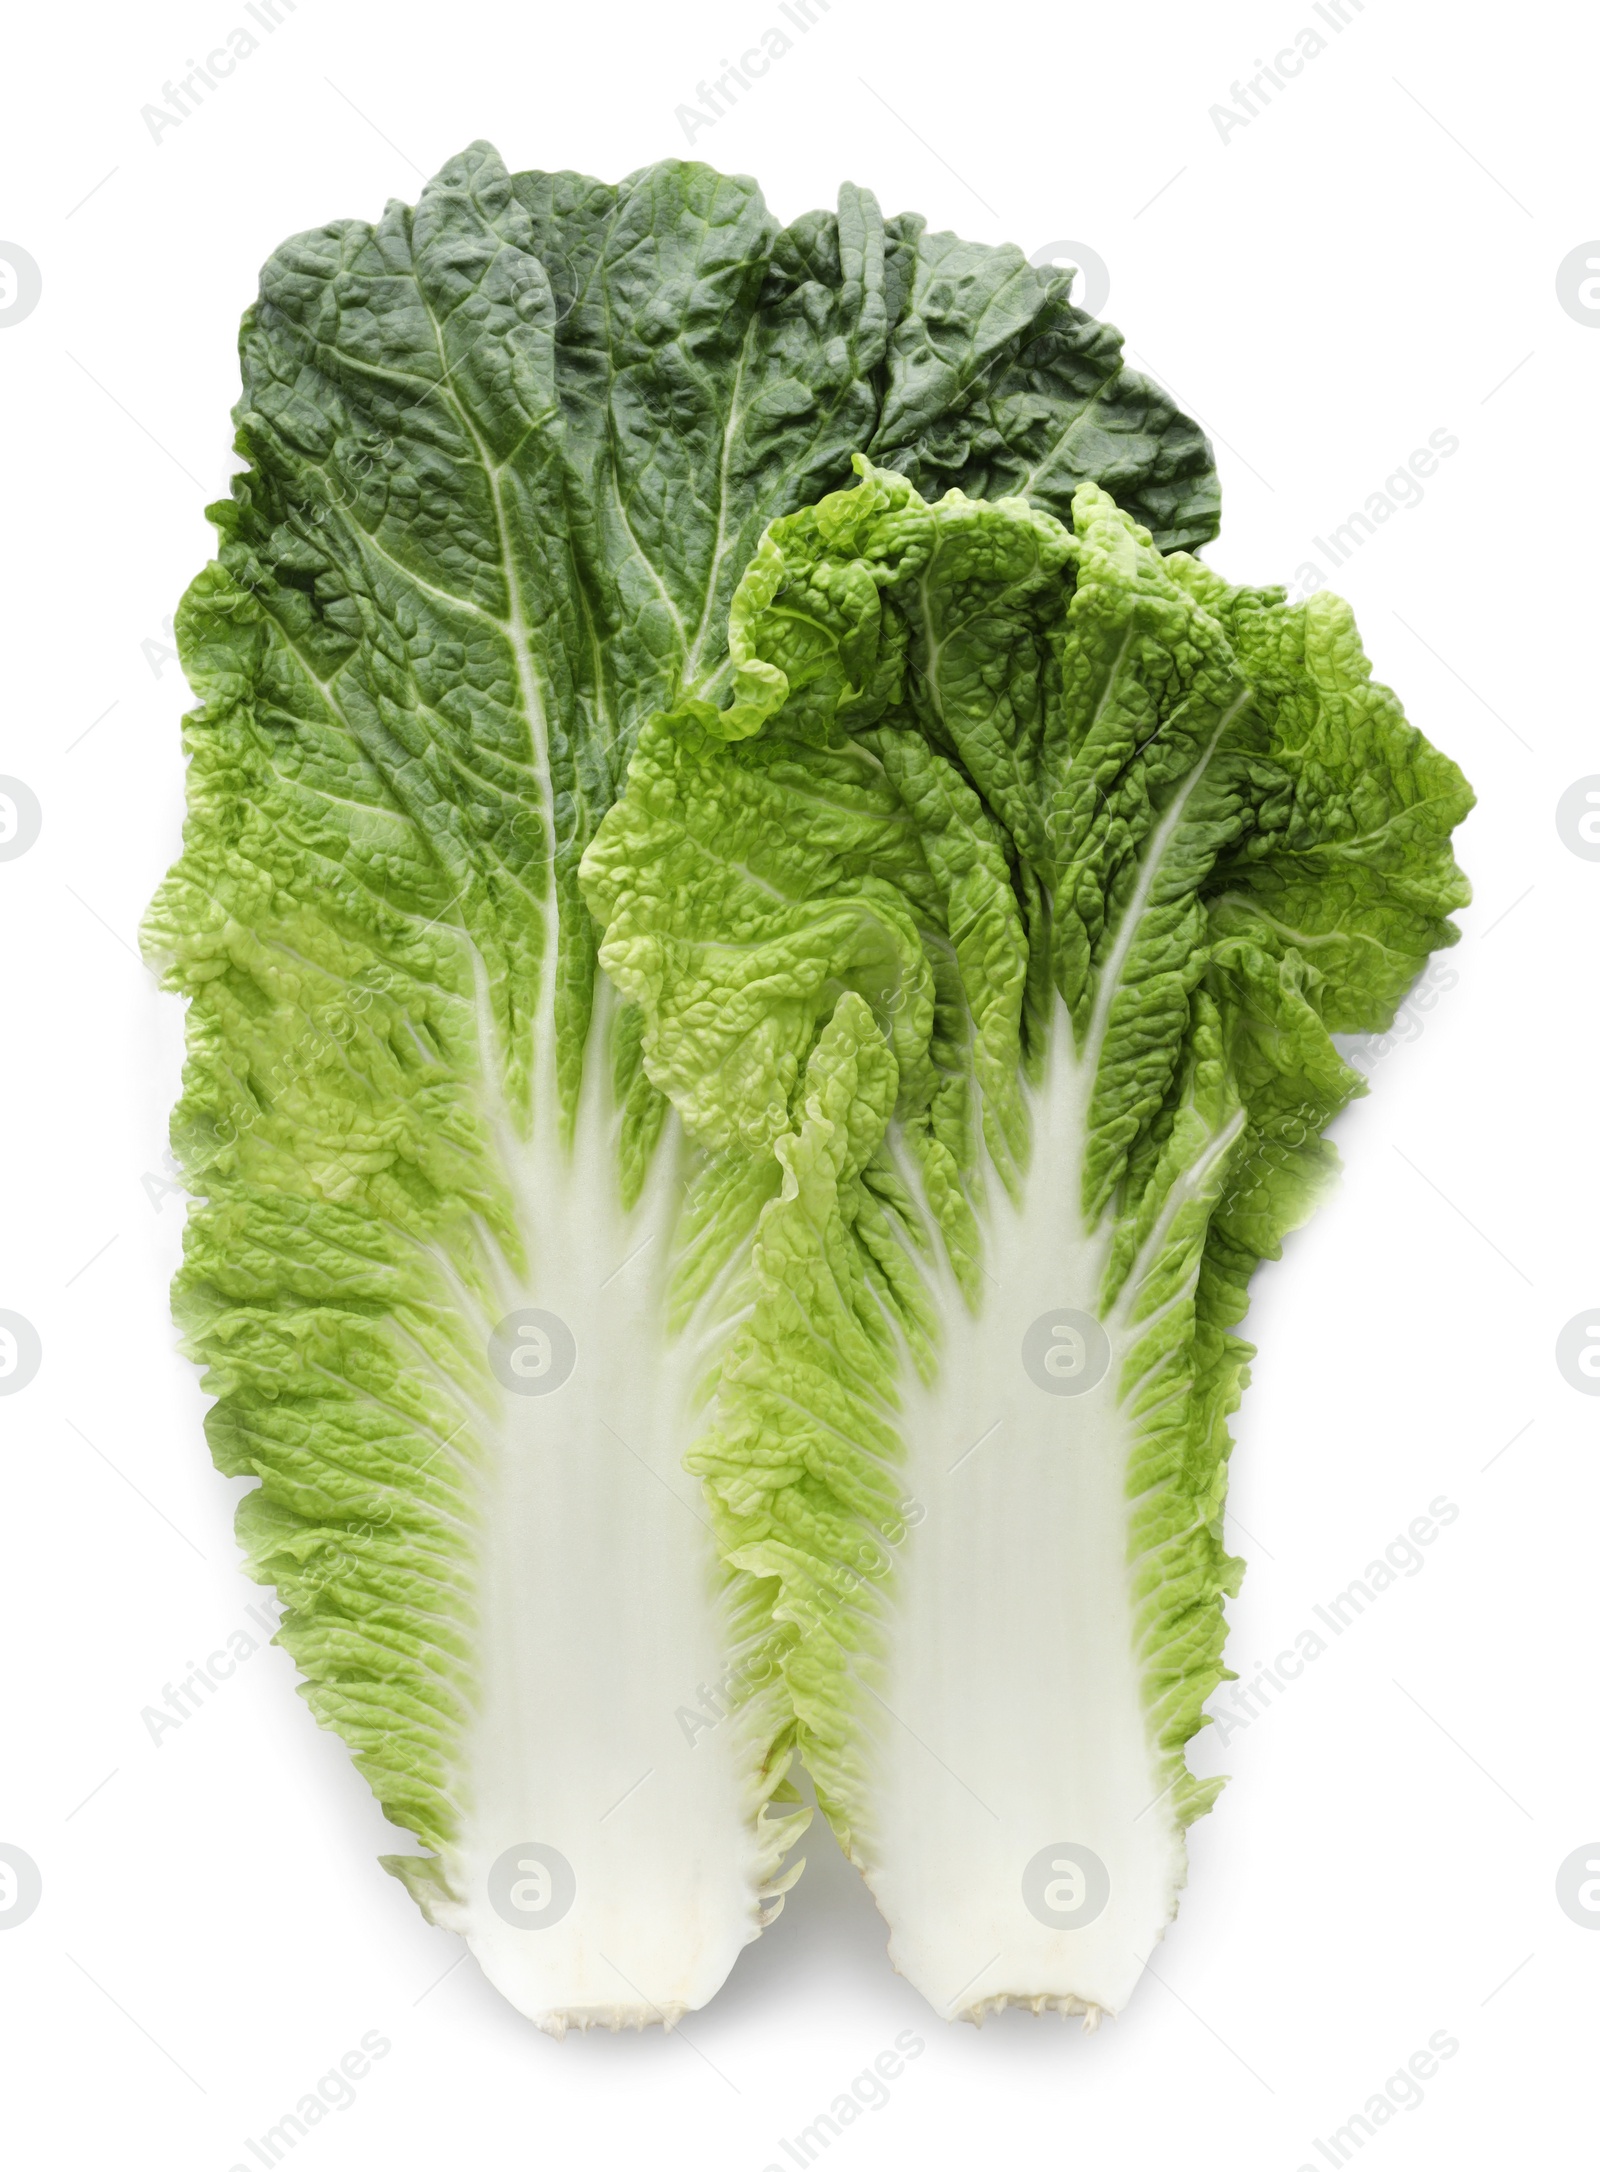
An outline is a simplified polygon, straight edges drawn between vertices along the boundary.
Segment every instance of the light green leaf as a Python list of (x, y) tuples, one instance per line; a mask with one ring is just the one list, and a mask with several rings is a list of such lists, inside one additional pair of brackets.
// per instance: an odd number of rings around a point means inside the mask
[[(1152, 537), (1093, 482), (1075, 492), (1071, 531), (1024, 499), (923, 501), (904, 479), (858, 458), (858, 486), (773, 525), (733, 602), (734, 693), (720, 715), (695, 702), (653, 721), (584, 865), (585, 894), (607, 926), (601, 962), (644, 1015), (642, 1060), (696, 1135), (732, 1154), (777, 1152), (789, 1175), (761, 1218), (756, 1300), (692, 1461), (713, 1489), (722, 1553), (787, 1642), (787, 1686), (819, 1797), (890, 1921), (892, 1957), (942, 2012), (973, 2016), (1012, 2000), (1097, 2017), (1124, 2004), (1184, 1882), (1183, 1831), (1221, 1785), (1191, 1776), (1185, 1751), (1223, 1669), (1224, 1601), (1242, 1570), (1222, 1539), (1229, 1433), (1251, 1350), (1238, 1336), (1252, 1274), (1307, 1212), (1336, 1162), (1324, 1131), (1361, 1084), (1330, 1035), (1383, 1024), (1468, 895), (1448, 846), (1472, 794), (1371, 679), (1345, 605), (1233, 588)], [(893, 1073), (837, 1058), (872, 1012)]]
[[(572, 174), (512, 174), (480, 143), (374, 225), (343, 220), (283, 245), (241, 330), (240, 474), (213, 515), (221, 545), (178, 613), (178, 642), (194, 691), (185, 851), (150, 913), (149, 950), (189, 1004), (189, 1059), (173, 1136), (194, 1201), (176, 1310), (214, 1401), (207, 1427), (220, 1467), (255, 1482), (238, 1515), (250, 1572), (277, 1585), (308, 1702), (348, 1743), (388, 1815), (429, 1852), (387, 1859), (436, 1921), (461, 1931), (500, 1988), (545, 2028), (669, 2020), (708, 1997), (782, 1898), (782, 1858), (805, 1819), (786, 1777), (794, 1728), (777, 1656), (797, 1635), (719, 1555), (688, 1454), (724, 1357), (744, 1368), (792, 1216), (788, 1189), (861, 1187), (853, 1225), (916, 1312), (894, 1237), (917, 1213), (833, 1071), (880, 1121), (896, 1086), (917, 1097), (921, 1165), (952, 1200), (964, 1136), (960, 973), (925, 961), (919, 927), (937, 899), (902, 887), (899, 799), (838, 818), (847, 849), (884, 860), (866, 909), (817, 903), (783, 934), (772, 984), (718, 1031), (719, 1082), (671, 1072), (671, 1036), (697, 1025), (687, 995), (659, 1022), (596, 981), (597, 937), (576, 874), (652, 712), (761, 694), (760, 660), (729, 657), (729, 606), (764, 530), (842, 481), (863, 443), (910, 475), (953, 467), (978, 491), (1029, 470), (1054, 503), (1103, 456), (1176, 537), (1212, 533), (1216, 490), (1202, 433), (1121, 365), (1117, 335), (1071, 309), (1062, 277), (881, 215), (865, 190), (781, 229), (749, 181), (670, 161), (612, 187)], [(892, 1058), (839, 1017), (838, 950), (863, 991), (903, 990), (910, 1007)], [(988, 830), (960, 879), (995, 890), (1004, 856)], [(840, 1122), (848, 1150), (789, 1143)]]

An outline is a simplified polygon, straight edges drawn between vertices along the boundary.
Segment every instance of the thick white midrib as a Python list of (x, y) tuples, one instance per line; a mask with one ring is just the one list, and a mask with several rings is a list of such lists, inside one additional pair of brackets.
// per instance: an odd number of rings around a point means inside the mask
[[(445, 1865), (456, 1898), (439, 1919), (462, 1933), (497, 1988), (543, 2027), (669, 2023), (713, 1994), (761, 1922), (775, 1867), (772, 1844), (756, 1830), (763, 1742), (758, 1714), (685, 1733), (678, 1715), (727, 1670), (734, 1643), (716, 1591), (715, 1542), (682, 1456), (700, 1428), (695, 1393), (731, 1324), (702, 1307), (670, 1346), (661, 1325), (678, 1195), (678, 1127), (670, 1119), (637, 1208), (620, 1207), (608, 1066), (590, 1050), (570, 1147), (550, 1107), (521, 1132), (503, 1098), (486, 976), (478, 963), (478, 1017), (484, 1052), (484, 1115), (530, 1260), (522, 1276), (491, 1249), (495, 1318), (526, 1305), (554, 1312), (573, 1330), (580, 1357), (572, 1377), (547, 1398), (501, 1394), (481, 1428), (477, 1530), (479, 1700), (461, 1749), (462, 1834)], [(489, 1869), (506, 1850), (532, 1842), (555, 1849), (574, 1867), (578, 1897), (562, 1921), (538, 1930), (507, 1923), (488, 1901)], [(603, 1046), (612, 997), (602, 987), (593, 1032)], [(480, 1303), (467, 1312), (473, 1334), (485, 1331)]]
[[(531, 1269), (516, 1276), (480, 1218), (485, 1260), (500, 1282), (495, 1318), (526, 1303), (564, 1313), (590, 1307), (578, 1330), (595, 1379), (622, 1401), (579, 1410), (576, 1372), (560, 1398), (510, 1398), (472, 1413), (471, 1442), (424, 1427), (433, 1450), (478, 1473), (478, 1515), (470, 1527), (436, 1507), (478, 1572), (478, 1701), (459, 1747), (454, 1789), (464, 1829), (444, 1860), (452, 1898), (439, 1904), (438, 1920), (461, 1932), (504, 1995), (543, 2026), (669, 2022), (713, 1993), (766, 1914), (776, 1863), (772, 1839), (757, 1832), (763, 1753), (775, 1724), (758, 1710), (685, 1741), (675, 1713), (725, 1671), (732, 1641), (717, 1600), (714, 1542), (680, 1458), (697, 1429), (692, 1395), (732, 1323), (700, 1313), (671, 1351), (660, 1346), (661, 1295), (676, 1207), (676, 1124), (669, 1121), (644, 1197), (630, 1215), (620, 1210), (601, 992), (571, 1150), (562, 1146), (555, 1080), (554, 800), (548, 725), (499, 469), (454, 394), (448, 398), (490, 484), (509, 605), (506, 619), (415, 581), (418, 590), (489, 621), (505, 636), (513, 658), (546, 823), (544, 951), (536, 1021), (532, 1136), (513, 1121), (502, 1091), (503, 1050), (474, 945), (480, 1073), (490, 1150), (509, 1179)], [(503, 1847), (533, 1840), (560, 1847), (582, 1868), (579, 1901), (561, 1923), (537, 1932), (506, 1923), (487, 1903), (487, 1870)], [(334, 718), (351, 729), (335, 693), (280, 625), (281, 639)], [(481, 1301), (450, 1271), (467, 1337), (485, 1337)], [(410, 1354), (459, 1408), (471, 1400), (414, 1344)], [(627, 1347), (628, 1334), (651, 1341), (646, 1363)], [(557, 1507), (535, 1487), (541, 1456)]]
[[(1057, 998), (1045, 1082), (1029, 1093), (1035, 1147), (1020, 1208), (995, 1187), (986, 1218), (986, 1276), (980, 1317), (968, 1315), (947, 1274), (938, 1293), (946, 1338), (932, 1389), (905, 1378), (903, 1486), (927, 1511), (897, 1550), (880, 1692), (892, 1719), (861, 1705), (871, 1777), (853, 1813), (860, 1862), (889, 1923), (894, 1962), (947, 2015), (1007, 1998), (1117, 2011), (1171, 1915), (1183, 1876), (1184, 1851), (1149, 1735), (1134, 1630), (1126, 1476), (1133, 1435), (1113, 1392), (1129, 1339), (1112, 1321), (1112, 1362), (1100, 1390), (1079, 1398), (1042, 1394), (1021, 1367), (1020, 1340), (1035, 1315), (1063, 1306), (1096, 1314), (1110, 1229), (1083, 1230), (1079, 1206), (1090, 1073), (1072, 1054), (1070, 1022)], [(1036, 1854), (1064, 1840), (1092, 1846), (1113, 1872), (1113, 1902), (1094, 1925), (1070, 1931), (1040, 1923), (1022, 1904), (1021, 1877)]]
[(1134, 888), (1101, 971), (1084, 1052), (1084, 1064), (1092, 1076), (1099, 1064), (1114, 1001), (1121, 987), (1123, 974), (1168, 847), (1183, 819), (1189, 800), (1205, 773), (1227, 727), (1252, 698), (1252, 689), (1246, 687), (1221, 717), (1201, 757), (1184, 780), (1148, 841)]
[[(548, 724), (500, 475), (468, 414), (450, 397), (489, 480), (510, 611), (503, 628), (514, 657), (546, 820), (544, 960), (534, 1021), (532, 1135), (513, 1124), (500, 1092), (501, 1060), (480, 964), (478, 1013), (489, 1130), (511, 1186), (529, 1265), (523, 1278), (500, 1266), (504, 1312), (532, 1305), (565, 1318), (579, 1344), (579, 1367), (550, 1397), (503, 1397), (499, 1426), (488, 1431), (480, 1527), (480, 1701), (465, 1742), (464, 1829), (447, 1869), (458, 1900), (447, 1914), (504, 1995), (543, 2027), (669, 2023), (713, 1994), (762, 1920), (773, 1849), (757, 1832), (763, 1723), (758, 1710), (687, 1742), (676, 1713), (725, 1670), (732, 1638), (717, 1598), (714, 1541), (681, 1471), (713, 1331), (694, 1325), (669, 1348), (661, 1324), (677, 1198), (676, 1124), (670, 1120), (637, 1207), (621, 1209), (607, 1062), (608, 992), (598, 988), (571, 1147), (563, 1144), (556, 1082), (554, 808)], [(490, 1868), (506, 1850), (534, 1841), (571, 1861), (579, 1895), (561, 1921), (534, 1931), (508, 1922), (487, 1900)]]

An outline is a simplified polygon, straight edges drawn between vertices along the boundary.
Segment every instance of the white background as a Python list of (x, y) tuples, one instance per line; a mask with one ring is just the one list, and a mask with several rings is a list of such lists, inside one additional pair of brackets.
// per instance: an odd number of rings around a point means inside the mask
[[(139, 109), (246, 16), (244, 0), (13, 14), (0, 230), (42, 266), (40, 306), (0, 332), (5, 706), (0, 761), (43, 805), (39, 843), (0, 869), (5, 1049), (0, 1303), (36, 1324), (45, 1353), (37, 1380), (0, 1405), (4, 1710), (0, 1835), (42, 1866), (43, 1904), (0, 1940), (0, 2121), (17, 2163), (223, 2172), (369, 2030), (393, 2049), (293, 2155), (295, 2167), (663, 2166), (758, 2172), (904, 2029), (926, 2049), (826, 2157), (840, 2166), (1298, 2167), (1437, 2030), (1460, 2049), (1361, 2153), (1389, 2167), (1585, 2162), (1600, 1938), (1557, 1908), (1557, 1866), (1600, 1833), (1593, 1684), (1597, 1403), (1566, 1384), (1553, 1359), (1561, 1325), (1599, 1300), (1593, 1022), (1600, 871), (1557, 836), (1558, 796), (1600, 766), (1595, 700), (1600, 328), (1560, 307), (1556, 267), (1599, 230), (1592, 31), (1545, 7), (1472, 13), (1373, 0), (1337, 35), (1306, 0), (1245, 8), (1068, 9), (998, 0), (959, 14), (840, 0), (693, 153), (758, 178), (783, 218), (828, 201), (845, 176), (979, 240), (1089, 243), (1111, 270), (1110, 318), (1215, 435), (1225, 514), (1210, 560), (1233, 579), (1285, 579), (1437, 429), (1460, 447), (1340, 572), (1378, 670), (1481, 796), (1458, 847), (1477, 889), (1447, 989), (1372, 1066), (1373, 1094), (1338, 1126), (1345, 1181), (1259, 1284), (1250, 1330), (1262, 1349), (1237, 1435), (1231, 1536), (1251, 1567), (1231, 1618), (1234, 1665), (1271, 1657), (1438, 1495), (1460, 1515), (1270, 1712), (1195, 1757), (1235, 1778), (1193, 1839), (1190, 1892), (1130, 2010), (1092, 2038), (1054, 2018), (946, 2026), (889, 1969), (873, 1907), (823, 1834), (783, 1917), (677, 2036), (545, 2039), (500, 2000), (374, 1861), (394, 1841), (338, 1741), (312, 1724), (283, 1653), (261, 1649), (207, 1709), (154, 1747), (140, 1710), (247, 1618), (227, 1484), (209, 1467), (195, 1375), (174, 1352), (165, 1299), (183, 1207), (160, 1183), (181, 1023), (133, 952), (142, 907), (179, 844), (181, 675), (161, 653), (174, 600), (211, 550), (201, 508), (226, 485), (237, 322), (265, 255), (291, 231), (379, 211), (479, 135), (516, 167), (576, 167), (610, 179), (687, 147), (674, 107), (780, 16), (777, 1), (549, 10), (474, 0), (429, 9), (304, 0), (201, 110), (153, 143)], [(1309, 24), (1328, 48), (1226, 142), (1208, 109)]]

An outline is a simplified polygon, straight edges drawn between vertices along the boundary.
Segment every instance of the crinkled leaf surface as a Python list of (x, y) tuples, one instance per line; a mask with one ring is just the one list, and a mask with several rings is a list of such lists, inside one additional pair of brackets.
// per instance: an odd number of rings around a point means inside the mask
[[(781, 228), (751, 182), (672, 162), (612, 187), (572, 174), (512, 174), (481, 144), (447, 166), (414, 206), (300, 235), (273, 256), (241, 333), (240, 474), (214, 517), (221, 547), (179, 611), (179, 646), (195, 691), (185, 852), (150, 914), (150, 948), (189, 1003), (189, 1059), (174, 1134), (194, 1199), (176, 1309), (215, 1402), (207, 1426), (221, 1468), (254, 1481), (238, 1520), (253, 1574), (278, 1586), (308, 1701), (348, 1741), (384, 1808), (427, 1852), (388, 1859), (437, 1921), (461, 1930), (505, 1993), (546, 2027), (670, 2019), (709, 1996), (782, 1895), (780, 1860), (802, 1821), (784, 1777), (794, 1726), (776, 1655), (791, 1631), (714, 1546), (707, 1506), (683, 1465), (719, 1366), (761, 1304), (753, 1234), (792, 1181), (897, 1276), (904, 1207), (856, 1110), (917, 1091), (929, 1181), (959, 1190), (949, 1094), (961, 1062), (926, 1025), (961, 1033), (947, 963), (921, 964), (920, 843), (887, 856), (860, 970), (916, 978), (916, 1008), (891, 1054), (869, 1010), (830, 1023), (804, 970), (766, 1025), (786, 1112), (803, 1079), (820, 1112), (810, 1135), (687, 1129), (640, 1067), (641, 1009), (622, 1010), (595, 979), (596, 929), (576, 890), (578, 860), (618, 791), (644, 717), (683, 698), (723, 698), (730, 600), (766, 526), (843, 482), (862, 445), (890, 471), (983, 494), (1023, 487), (1060, 511), (1085, 475), (1110, 480), (1170, 542), (1211, 535), (1217, 493), (1203, 436), (1121, 363), (1118, 336), (1072, 308), (1063, 277), (881, 213), (864, 190)], [(882, 1313), (859, 1290), (849, 1298), (865, 1378), (889, 1358)], [(760, 1392), (760, 1356), (739, 1345), (740, 1380)], [(841, 1220), (852, 1182), (880, 1189)], [(887, 827), (911, 830), (892, 792)]]
[(1121, 2009), (1185, 1877), (1183, 1831), (1221, 1785), (1191, 1776), (1185, 1749), (1223, 1672), (1224, 1599), (1241, 1573), (1221, 1534), (1229, 1434), (1251, 1350), (1238, 1334), (1252, 1274), (1307, 1212), (1336, 1159), (1323, 1131), (1361, 1085), (1330, 1035), (1382, 1026), (1468, 896), (1449, 845), (1472, 794), (1370, 676), (1347, 605), (1229, 586), (1185, 553), (1167, 553), (1094, 482), (1075, 492), (1071, 530), (1025, 499), (924, 501), (908, 480), (860, 459), (858, 486), (773, 525), (733, 601), (731, 699), (685, 702), (644, 729), (628, 783), (583, 863), (607, 973), (644, 1014), (643, 1061), (697, 1138), (784, 1170), (754, 1242), (754, 1303), (726, 1358), (707, 1436), (691, 1457), (716, 1502), (719, 1541), (753, 1615), (769, 1614), (817, 1793), (886, 1913), (895, 1961), (943, 2013), (976, 2015), (1011, 2000), (1087, 2014)]

